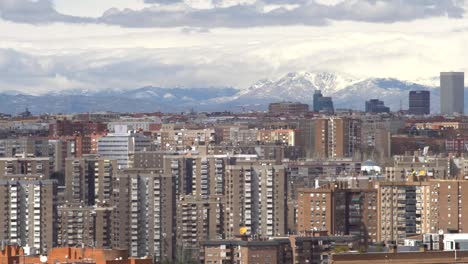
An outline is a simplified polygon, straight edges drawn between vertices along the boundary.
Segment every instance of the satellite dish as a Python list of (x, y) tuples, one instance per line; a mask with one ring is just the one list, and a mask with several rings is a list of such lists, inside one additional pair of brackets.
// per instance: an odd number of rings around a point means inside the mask
[(48, 257), (46, 256), (40, 256), (40, 262), (42, 263), (46, 263), (48, 261)]

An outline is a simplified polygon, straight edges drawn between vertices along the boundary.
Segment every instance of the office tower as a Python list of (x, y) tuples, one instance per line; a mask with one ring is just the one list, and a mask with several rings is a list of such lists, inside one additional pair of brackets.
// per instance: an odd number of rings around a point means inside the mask
[(408, 113), (414, 115), (426, 115), (430, 114), (430, 91), (410, 91), (409, 94), (409, 108)]
[(303, 104), (298, 102), (295, 103), (291, 102), (281, 102), (277, 103), (270, 103), (268, 108), (270, 114), (286, 114), (299, 115), (307, 113), (309, 111), (309, 107), (307, 104)]
[(321, 92), (320, 90), (316, 90), (313, 96), (313, 108), (314, 112), (321, 112), (332, 113), (334, 112), (334, 108), (333, 104), (332, 99), (331, 97), (324, 97)]
[(44, 254), (54, 246), (56, 241), (56, 185), (56, 181), (52, 180), (45, 180), (41, 179), (40, 175), (29, 175), (27, 181), (25, 175), (12, 177), (0, 181), (0, 202), (2, 205), (0, 209), (0, 240), (18, 244), (24, 247), (26, 246), (33, 247), (36, 252), (40, 254)]
[(440, 94), (440, 98), (441, 114), (447, 115), (451, 115), (455, 113), (462, 114), (464, 113), (464, 72), (440, 72), (440, 86), (441, 90)]
[(121, 168), (129, 168), (133, 166), (133, 154), (138, 151), (146, 150), (150, 150), (151, 146), (151, 141), (149, 138), (137, 133), (128, 132), (126, 126), (115, 126), (115, 133), (109, 134), (105, 136), (98, 139), (98, 153), (100, 157), (113, 160), (117, 160), (117, 165)]
[(98, 205), (102, 206), (110, 204), (112, 193), (112, 184), (113, 176), (117, 170), (117, 161), (113, 160), (108, 160), (91, 155), (80, 158), (70, 158), (66, 160), (65, 187), (65, 202), (85, 206)]
[(368, 113), (388, 113), (390, 112), (390, 108), (385, 106), (383, 101), (376, 99), (370, 99), (370, 100), (365, 102), (365, 112)]
[(112, 207), (79, 206), (71, 205), (68, 204), (58, 207), (58, 215), (56, 220), (58, 233), (57, 236), (57, 244), (62, 247), (74, 247), (78, 245), (80, 246), (104, 248), (110, 248), (112, 243), (111, 234)]
[(175, 193), (176, 185), (175, 178), (170, 173), (167, 175), (163, 173), (163, 169), (126, 169), (122, 170), (114, 177), (113, 188), (113, 194), (112, 239), (114, 248), (121, 248), (128, 249), (131, 256), (136, 257), (153, 256), (156, 262), (159, 263), (166, 259), (171, 260), (175, 258), (176, 220), (176, 200)]

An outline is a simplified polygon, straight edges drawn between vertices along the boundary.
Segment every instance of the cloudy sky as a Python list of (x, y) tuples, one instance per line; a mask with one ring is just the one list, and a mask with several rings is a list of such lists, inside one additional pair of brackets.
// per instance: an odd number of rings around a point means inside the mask
[(259, 79), (270, 78), (274, 79), (292, 71), (331, 71), (361, 76), (392, 77), (408, 80), (420, 80), (436, 76), (441, 71), (468, 71), (468, 1), (462, 0), (0, 0), (0, 91), (13, 90), (34, 93), (39, 93), (53, 90), (76, 89), (136, 88), (148, 85), (167, 87), (193, 87), (226, 86), (246, 88)]

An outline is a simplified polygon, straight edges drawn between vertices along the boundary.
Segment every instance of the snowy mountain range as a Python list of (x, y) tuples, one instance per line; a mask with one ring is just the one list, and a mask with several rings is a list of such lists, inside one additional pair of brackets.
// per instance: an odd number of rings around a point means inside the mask
[(34, 95), (11, 91), (0, 93), (0, 112), (13, 114), (21, 112), (27, 107), (34, 113), (71, 113), (105, 111), (128, 112), (147, 112), (152, 111), (175, 112), (185, 111), (192, 109), (199, 111), (238, 111), (242, 109), (255, 110), (265, 110), (270, 102), (291, 101), (312, 104), (314, 90), (321, 90), (324, 95), (332, 97), (336, 108), (349, 108), (359, 110), (364, 110), (364, 101), (375, 98), (380, 99), (394, 111), (408, 108), (408, 94), (410, 90), (431, 90), (431, 112), (437, 112), (439, 108), (439, 100), (438, 77), (414, 82), (400, 80), (392, 78), (370, 78), (356, 77), (345, 74), (325, 72), (294, 72), (286, 75), (276, 80), (260, 80), (248, 88), (241, 90), (227, 87), (193, 88), (169, 88), (147, 87), (127, 90), (117, 89), (95, 90), (73, 90), (57, 91), (39, 95)]

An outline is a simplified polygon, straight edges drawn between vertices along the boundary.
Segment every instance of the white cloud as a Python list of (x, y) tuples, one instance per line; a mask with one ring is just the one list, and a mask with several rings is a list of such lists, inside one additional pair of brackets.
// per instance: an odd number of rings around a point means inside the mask
[[(12, 32), (2, 44), (5, 49), (0, 54), (0, 68), (1, 90), (21, 89), (29, 91), (80, 88), (95, 89), (118, 88), (135, 88), (148, 85), (168, 87), (188, 87), (231, 86), (244, 88), (263, 78), (276, 78), (288, 72), (305, 70), (318, 71), (336, 71), (359, 75), (381, 77), (396, 77), (402, 79), (415, 79), (434, 76), (445, 70), (468, 70), (460, 59), (468, 56), (464, 43), (468, 43), (468, 35), (456, 31), (465, 28), (466, 20), (452, 20), (444, 17), (425, 20), (387, 24), (380, 24), (356, 22), (335, 22), (326, 27), (311, 27), (301, 26), (229, 29), (212, 29), (208, 32), (198, 29), (133, 29), (103, 26), (76, 25), (70, 26), (57, 24), (44, 26), (21, 25), (16, 35)], [(69, 35), (66, 29), (76, 32), (76, 36)], [(24, 32), (35, 31), (31, 36), (24, 36)], [(53, 41), (42, 36), (54, 35)], [(3, 26), (12, 24), (3, 22), (0, 26), (0, 33)]]
[[(56, 11), (50, 3), (44, 0), (33, 2), (26, 0), (0, 0), (0, 39), (0, 90), (20, 90), (32, 92), (78, 88), (95, 89), (118, 88), (135, 88), (148, 85), (168, 87), (182, 86), (187, 87), (230, 86), (245, 88), (262, 78), (276, 78), (288, 72), (305, 70), (332, 71), (368, 76), (414, 79), (436, 76), (440, 70), (468, 70), (462, 59), (468, 57), (466, 46), (468, 35), (460, 32), (466, 32), (467, 17), (451, 19), (460, 15), (460, 10), (450, 1), (392, 1), (379, 1), (363, 0), (337, 1), (329, 6), (313, 3), (318, 9), (295, 8), (264, 12), (272, 6), (284, 6), (286, 2), (311, 6), (308, 0), (266, 0), (253, 2), (248, 0), (219, 1), (193, 0), (171, 5), (146, 4), (141, 1), (137, 6), (129, 6), (132, 10), (115, 9), (107, 13), (106, 23), (82, 23), (84, 9), (71, 14), (79, 17), (71, 17)], [(406, 9), (398, 10), (399, 3), (404, 3)], [(125, 8), (128, 3), (121, 2), (120, 8)], [(321, 26), (307, 26), (298, 24), (316, 24)], [(35, 13), (35, 19), (29, 19)], [(430, 7), (429, 3), (438, 8)]]

